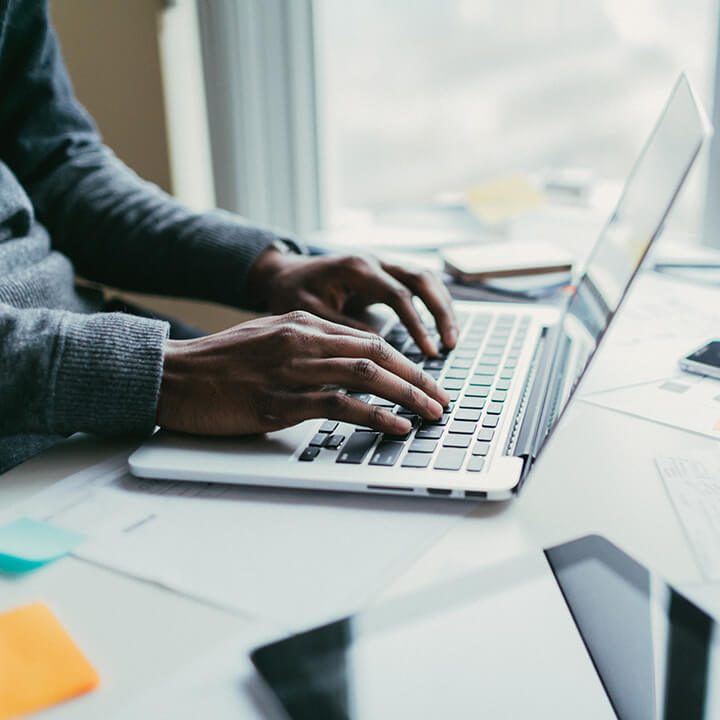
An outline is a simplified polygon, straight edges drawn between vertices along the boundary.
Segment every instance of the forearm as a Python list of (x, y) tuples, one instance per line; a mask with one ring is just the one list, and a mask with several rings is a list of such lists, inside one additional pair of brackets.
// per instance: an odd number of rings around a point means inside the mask
[(167, 323), (119, 314), (83, 315), (42, 309), (21, 310), (0, 303), (0, 436), (24, 433), (65, 434), (80, 431), (109, 434), (150, 432), (154, 426), (162, 371), (163, 351), (167, 330)]
[(140, 179), (102, 146), (84, 148), (29, 188), (39, 218), (49, 229), (55, 246), (72, 259), (79, 273), (89, 279), (129, 290), (209, 300), (240, 307), (256, 307), (256, 303), (248, 291), (248, 274), (255, 260), (277, 237), (274, 233), (246, 224), (238, 217), (218, 211), (200, 214), (191, 212), (155, 186)]

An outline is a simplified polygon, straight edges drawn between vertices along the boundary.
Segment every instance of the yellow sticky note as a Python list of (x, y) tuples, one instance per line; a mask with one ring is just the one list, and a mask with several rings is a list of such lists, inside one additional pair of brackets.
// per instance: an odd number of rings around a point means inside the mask
[(19, 717), (42, 709), (90, 691), (96, 687), (99, 681), (98, 675), (79, 650), (47, 606), (41, 603), (37, 603), (15, 609), (0, 615), (0, 720)]
[(520, 174), (506, 176), (471, 188), (466, 193), (467, 206), (474, 215), (484, 223), (488, 225), (499, 225), (522, 213), (542, 206), (546, 201), (545, 195), (535, 187), (527, 176)]

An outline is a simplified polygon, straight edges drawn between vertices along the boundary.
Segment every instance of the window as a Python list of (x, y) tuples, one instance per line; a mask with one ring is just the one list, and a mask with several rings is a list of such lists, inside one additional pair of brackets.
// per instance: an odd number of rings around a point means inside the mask
[[(324, 153), (327, 169), (326, 190), (330, 221), (340, 224), (348, 209), (410, 206), (432, 202), (443, 191), (458, 191), (513, 169), (536, 170), (545, 167), (587, 167), (600, 177), (620, 178), (626, 174), (680, 70), (685, 70), (710, 111), (717, 15), (717, 0), (605, 0), (601, 3), (570, 0), (397, 0), (315, 0)], [(697, 169), (674, 220), (685, 228), (696, 229), (703, 201), (704, 173)]]

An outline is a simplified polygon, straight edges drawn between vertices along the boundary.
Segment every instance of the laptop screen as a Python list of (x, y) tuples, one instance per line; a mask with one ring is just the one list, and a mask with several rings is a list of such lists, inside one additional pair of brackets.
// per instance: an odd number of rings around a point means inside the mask
[(572, 390), (587, 366), (652, 242), (660, 233), (666, 218), (704, 141), (709, 134), (709, 126), (685, 76), (681, 74), (658, 121), (632, 170), (616, 207), (597, 240), (570, 297), (561, 322), (561, 336), (572, 339), (573, 351), (570, 357), (573, 366), (566, 368), (569, 376), (559, 408), (564, 408)]

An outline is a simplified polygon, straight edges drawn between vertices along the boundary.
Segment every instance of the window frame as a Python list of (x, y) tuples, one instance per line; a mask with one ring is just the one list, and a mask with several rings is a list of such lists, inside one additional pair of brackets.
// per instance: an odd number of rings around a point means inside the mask
[(312, 0), (204, 0), (198, 4), (198, 16), (202, 46), (208, 116), (217, 206), (242, 214), (254, 222), (301, 233), (322, 228), (325, 212), (323, 197), (323, 174), (320, 154), (314, 4)]

